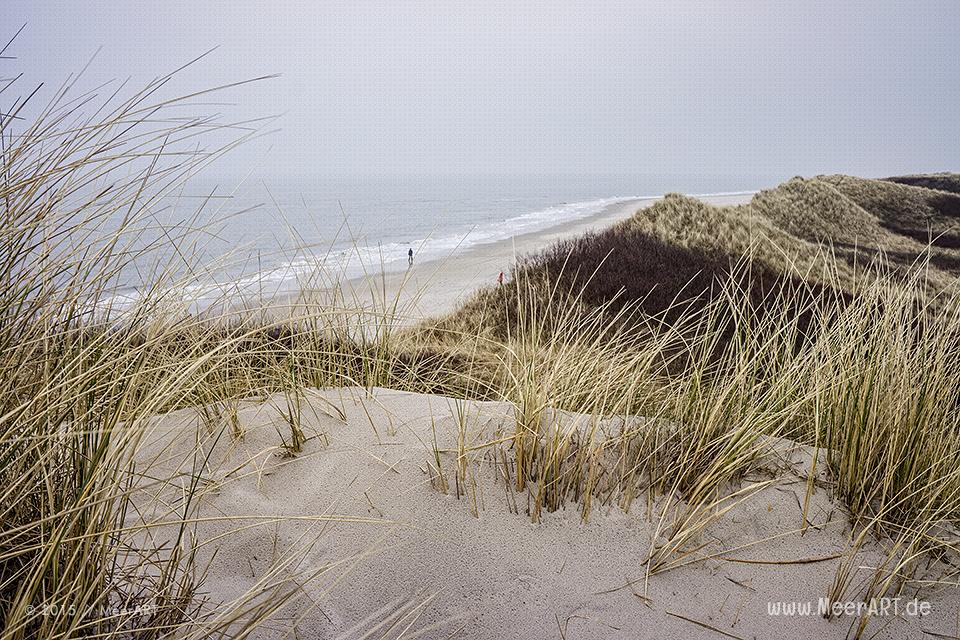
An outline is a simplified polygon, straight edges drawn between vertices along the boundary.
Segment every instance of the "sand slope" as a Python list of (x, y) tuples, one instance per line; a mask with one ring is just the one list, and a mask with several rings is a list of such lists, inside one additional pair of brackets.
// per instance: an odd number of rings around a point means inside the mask
[[(783, 467), (794, 469), (707, 528), (700, 555), (717, 555), (645, 579), (645, 564), (660, 503), (649, 505), (639, 498), (628, 515), (615, 507), (596, 507), (583, 525), (577, 505), (544, 516), (538, 525), (526, 514), (527, 492), (515, 493), (504, 483), (501, 447), (479, 448), (468, 453), (466, 483), (456, 481), (458, 424), (466, 424), (466, 448), (512, 432), (512, 407), (505, 403), (466, 403), (466, 420), (458, 422), (458, 405), (451, 399), (387, 390), (338, 389), (309, 392), (302, 425), (309, 439), (293, 458), (278, 446), (286, 426), (277, 405), (284, 406), (283, 395), (242, 402), (238, 417), (243, 439), (201, 428), (195, 410), (183, 410), (157, 419), (142, 458), (159, 460), (154, 474), (175, 475), (198, 441), (207, 456), (201, 515), (237, 518), (200, 524), (201, 557), (211, 564), (201, 588), (215, 602), (306, 572), (314, 577), (301, 591), (302, 599), (261, 630), (262, 637), (670, 638), (844, 638), (856, 616), (826, 620), (816, 614), (817, 600), (826, 595), (850, 534), (846, 518), (822, 487), (815, 493), (808, 515), (813, 526), (803, 535), (795, 532), (800, 523), (805, 453), (802, 449), (784, 451)], [(867, 638), (930, 638), (924, 631), (956, 636), (960, 589), (939, 586), (920, 593), (933, 609), (926, 617), (888, 616), (870, 622)], [(176, 504), (180, 479), (142, 499), (147, 519), (164, 517), (161, 504)], [(810, 616), (768, 616), (768, 601), (811, 601), (814, 611)], [(437, 443), (448, 491), (431, 465)], [(873, 540), (857, 562), (868, 567), (877, 557)], [(864, 570), (855, 587), (871, 574)]]

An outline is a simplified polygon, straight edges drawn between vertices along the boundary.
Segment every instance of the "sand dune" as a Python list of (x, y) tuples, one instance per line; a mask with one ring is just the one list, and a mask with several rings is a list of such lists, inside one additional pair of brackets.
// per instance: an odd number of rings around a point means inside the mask
[[(531, 490), (516, 493), (507, 481), (512, 463), (495, 442), (514, 431), (512, 404), (493, 402), (458, 402), (447, 398), (380, 389), (309, 390), (302, 420), (306, 441), (298, 454), (280, 446), (286, 438), (282, 395), (244, 401), (237, 415), (242, 437), (203, 428), (195, 410), (182, 410), (157, 419), (141, 456), (163, 461), (151, 473), (175, 476), (199, 447), (208, 458), (200, 515), (216, 519), (198, 526), (201, 555), (210, 567), (201, 587), (213, 604), (274, 583), (297, 579), (302, 585), (298, 601), (260, 629), (258, 637), (595, 638), (844, 638), (858, 619), (854, 614), (827, 620), (817, 614), (818, 601), (826, 595), (848, 545), (849, 525), (841, 507), (833, 502), (822, 475), (808, 510), (809, 528), (798, 532), (811, 450), (780, 441), (770, 442), (770, 456), (744, 484), (764, 487), (708, 526), (690, 556), (675, 556), (678, 567), (647, 577), (645, 563), (664, 503), (637, 499), (630, 512), (596, 503), (585, 524), (576, 505), (543, 515), (534, 525), (526, 509)], [(868, 632), (879, 638), (924, 638), (927, 631), (953, 637), (960, 594), (956, 589), (925, 590), (919, 597), (932, 609), (926, 617), (886, 615), (871, 622)], [(147, 519), (163, 519), (165, 508), (180, 498), (182, 478), (139, 500)], [(811, 602), (811, 615), (769, 615), (768, 602)], [(855, 560), (858, 567), (875, 565), (880, 547), (871, 539)], [(563, 414), (561, 428), (576, 429), (581, 421), (575, 414)], [(854, 585), (872, 574), (859, 569)], [(458, 461), (458, 442), (467, 454)], [(901, 607), (915, 594), (904, 592)]]

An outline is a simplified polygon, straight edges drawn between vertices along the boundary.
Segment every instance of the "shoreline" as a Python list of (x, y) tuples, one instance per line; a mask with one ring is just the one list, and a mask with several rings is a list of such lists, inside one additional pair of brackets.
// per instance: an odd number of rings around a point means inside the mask
[[(330, 305), (374, 318), (390, 317), (398, 327), (410, 326), (426, 319), (440, 317), (452, 312), (482, 287), (495, 285), (500, 271), (507, 275), (518, 257), (540, 251), (561, 240), (606, 229), (663, 199), (664, 195), (628, 198), (607, 205), (592, 215), (562, 222), (549, 228), (521, 233), (506, 239), (454, 249), (445, 256), (414, 263), (410, 268), (393, 271), (379, 270), (333, 282), (328, 286), (302, 287), (297, 290), (278, 293), (262, 298), (242, 298), (207, 310), (207, 314), (221, 321), (241, 318), (253, 313), (259, 315), (261, 321), (279, 322), (299, 316), (307, 306)], [(689, 195), (713, 206), (734, 206), (748, 203), (758, 191)]]
[[(447, 256), (428, 260), (401, 271), (389, 271), (351, 278), (340, 283), (344, 291), (368, 308), (380, 310), (396, 305), (398, 320), (402, 325), (451, 313), (471, 295), (484, 286), (495, 284), (501, 270), (506, 276), (518, 257), (544, 249), (557, 241), (605, 229), (664, 199), (665, 195), (631, 198), (610, 204), (591, 216), (564, 222), (546, 229), (519, 234), (510, 238), (451, 251)], [(747, 203), (758, 191), (701, 194), (689, 196), (717, 206), (732, 206)], [(301, 291), (296, 297), (308, 296), (310, 291)]]

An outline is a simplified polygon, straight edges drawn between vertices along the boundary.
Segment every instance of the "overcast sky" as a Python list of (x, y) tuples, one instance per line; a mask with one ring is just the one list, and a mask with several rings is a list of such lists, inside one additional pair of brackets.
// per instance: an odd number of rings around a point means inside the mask
[(237, 116), (282, 114), (270, 139), (238, 151), (218, 170), (239, 171), (251, 166), (268, 175), (419, 173), (664, 173), (795, 176), (838, 171), (867, 176), (960, 169), (960, 1), (806, 1), (522, 2), (269, 2), (127, 1), (104, 2), (1, 0), (0, 15), (4, 42), (24, 22), (27, 26), (0, 64), (2, 78), (22, 71), (21, 91), (43, 80), (52, 88), (102, 47), (86, 79), (90, 85), (113, 77), (142, 83), (216, 46), (220, 48), (176, 80), (183, 92), (274, 72), (282, 77), (228, 93), (240, 106), (223, 108)]

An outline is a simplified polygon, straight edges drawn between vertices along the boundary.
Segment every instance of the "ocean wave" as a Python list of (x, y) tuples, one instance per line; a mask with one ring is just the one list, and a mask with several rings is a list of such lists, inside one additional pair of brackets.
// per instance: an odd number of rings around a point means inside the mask
[(561, 204), (529, 212), (484, 226), (415, 239), (405, 243), (386, 242), (348, 247), (327, 254), (318, 262), (316, 257), (301, 256), (280, 266), (264, 276), (266, 280), (272, 281), (289, 269), (300, 274), (319, 267), (342, 274), (345, 278), (354, 278), (370, 272), (402, 270), (406, 266), (408, 249), (414, 249), (418, 263), (444, 258), (456, 251), (506, 240), (519, 235), (547, 230), (560, 225), (595, 215), (612, 205), (633, 200), (637, 197), (613, 197), (588, 201)]
[[(435, 236), (430, 235), (405, 242), (379, 242), (336, 247), (314, 253), (303, 253), (251, 274), (212, 279), (205, 282), (184, 283), (166, 290), (163, 297), (170, 302), (197, 311), (227, 299), (269, 299), (307, 287), (328, 286), (340, 280), (350, 279), (373, 273), (400, 271), (407, 267), (407, 250), (413, 247), (418, 264), (445, 258), (458, 251), (506, 240), (516, 236), (546, 230), (600, 213), (609, 206), (640, 198), (635, 197), (613, 197), (580, 202), (564, 203), (524, 213), (480, 227), (451, 231)], [(135, 305), (142, 299), (138, 292), (124, 291), (106, 302), (115, 312)]]

